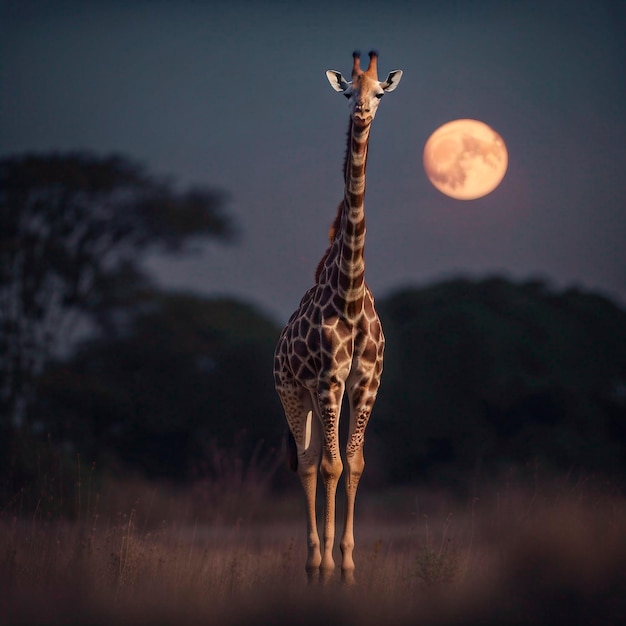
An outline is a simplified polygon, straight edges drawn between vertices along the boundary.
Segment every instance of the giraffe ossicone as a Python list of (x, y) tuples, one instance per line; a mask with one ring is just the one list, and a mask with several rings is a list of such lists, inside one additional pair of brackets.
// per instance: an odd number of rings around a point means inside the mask
[[(274, 368), (275, 386), (284, 409), (292, 440), (294, 454), (290, 464), (298, 473), (304, 489), (307, 518), (308, 553), (306, 567), (310, 581), (320, 575), (325, 579), (334, 571), (335, 507), (336, 489), (343, 467), (339, 444), (339, 417), (344, 394), (348, 397), (350, 411), (348, 437), (345, 449), (346, 473), (346, 505), (343, 532), (340, 543), (342, 575), (347, 582), (353, 582), (354, 510), (357, 487), (365, 465), (363, 451), (365, 432), (380, 384), (385, 341), (381, 324), (375, 309), (373, 296), (364, 279), (365, 216), (364, 211), (365, 177), (370, 128), (382, 96), (396, 88), (402, 75), (402, 70), (391, 71), (385, 81), (378, 81), (376, 52), (371, 51), (367, 70), (361, 70), (359, 53), (353, 53), (352, 81), (348, 82), (339, 71), (328, 70), (326, 74), (331, 86), (348, 98), (350, 115), (347, 151), (344, 167), (344, 196), (329, 234), (329, 245), (317, 268), (314, 285), (305, 294), (281, 334), (275, 351)], [(323, 544), (319, 538), (316, 513), (317, 472), (322, 478), (324, 490), (324, 513)]]

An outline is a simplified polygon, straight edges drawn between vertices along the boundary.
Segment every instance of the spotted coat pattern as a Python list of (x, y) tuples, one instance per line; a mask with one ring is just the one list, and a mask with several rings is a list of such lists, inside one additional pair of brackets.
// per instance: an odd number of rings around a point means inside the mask
[[(348, 467), (346, 478), (347, 507), (342, 542), (342, 571), (349, 576), (354, 568), (352, 557), (354, 500), (359, 479), (364, 468), (363, 449), (365, 432), (381, 381), (385, 341), (381, 324), (375, 309), (373, 296), (364, 279), (365, 216), (364, 211), (365, 175), (371, 123), (382, 94), (396, 86), (401, 71), (392, 87), (391, 73), (386, 83), (379, 83), (376, 74), (376, 53), (370, 53), (370, 64), (366, 73), (360, 70), (358, 53), (355, 53), (351, 84), (337, 72), (326, 73), (334, 88), (349, 97), (351, 112), (344, 169), (345, 185), (343, 198), (330, 234), (330, 245), (318, 267), (315, 284), (307, 291), (282, 332), (276, 347), (274, 369), (275, 384), (297, 452), (297, 467), (306, 495), (308, 526), (308, 549), (307, 569), (309, 576), (333, 570), (334, 510), (335, 491), (343, 466), (338, 440), (340, 412), (344, 393), (349, 400), (350, 420), (345, 456)], [(324, 545), (322, 556), (315, 518), (315, 491), (318, 469), (321, 474), (325, 489)]]

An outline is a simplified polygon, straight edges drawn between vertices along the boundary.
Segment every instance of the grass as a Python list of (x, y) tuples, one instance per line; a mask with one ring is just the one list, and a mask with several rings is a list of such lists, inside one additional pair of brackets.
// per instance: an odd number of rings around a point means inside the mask
[(299, 492), (280, 499), (269, 496), (265, 506), (232, 505), (237, 494), (229, 493), (230, 515), (216, 514), (214, 502), (199, 506), (197, 492), (181, 493), (170, 488), (129, 480), (105, 484), (99, 493), (84, 494), (75, 520), (49, 516), (43, 504), (29, 517), (6, 510), (0, 519), (0, 624), (399, 624), (583, 624), (620, 623), (626, 614), (626, 502), (618, 495), (606, 496), (582, 485), (571, 489), (562, 484), (527, 494), (506, 489), (465, 503), (415, 489), (377, 494), (361, 493), (357, 510), (356, 586), (342, 587), (339, 575), (327, 585), (308, 587), (304, 570), (305, 532)]

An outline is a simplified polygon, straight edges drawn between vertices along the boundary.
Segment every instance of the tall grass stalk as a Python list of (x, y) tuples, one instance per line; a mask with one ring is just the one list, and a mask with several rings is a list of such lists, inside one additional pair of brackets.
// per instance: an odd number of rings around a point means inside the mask
[(259, 518), (259, 501), (233, 503), (232, 492), (227, 499), (233, 518), (220, 515), (197, 504), (196, 491), (176, 495), (169, 488), (129, 481), (111, 483), (93, 496), (88, 485), (84, 509), (73, 521), (62, 516), (52, 519), (37, 511), (27, 519), (15, 514), (0, 517), (0, 623), (105, 624), (240, 624), (269, 623), (424, 624), (599, 623), (616, 617), (626, 604), (626, 505), (620, 495), (604, 496), (592, 492), (523, 494), (495, 490), (494, 498), (473, 499), (469, 505), (420, 492), (419, 523), (411, 512), (415, 489), (399, 495), (397, 510), (390, 510), (386, 495), (363, 494), (357, 520), (356, 587), (348, 589), (341, 586), (339, 574), (325, 586), (307, 587), (304, 569), (306, 535), (300, 509), (284, 515), (290, 508), (274, 494), (267, 498)]

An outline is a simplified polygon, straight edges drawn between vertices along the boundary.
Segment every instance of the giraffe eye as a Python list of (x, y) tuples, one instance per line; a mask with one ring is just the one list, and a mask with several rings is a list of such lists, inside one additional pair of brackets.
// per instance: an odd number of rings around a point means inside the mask
[(376, 98), (380, 100), (383, 97), (384, 93), (379, 93), (375, 95)]

